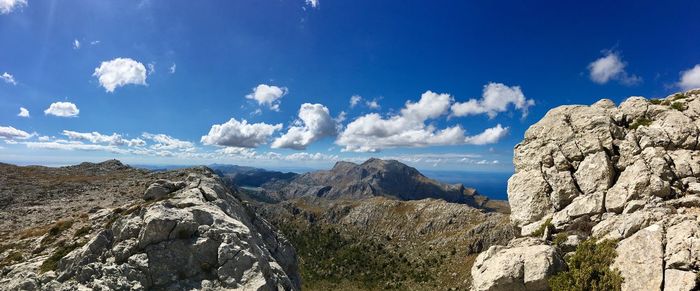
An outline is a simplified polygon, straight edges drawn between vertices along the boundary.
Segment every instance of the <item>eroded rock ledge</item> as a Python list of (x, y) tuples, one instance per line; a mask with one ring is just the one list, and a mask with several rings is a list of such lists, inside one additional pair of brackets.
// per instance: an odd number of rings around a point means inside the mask
[(153, 289), (172, 290), (299, 290), (300, 284), (295, 253), (291, 245), (264, 220), (259, 219), (238, 200), (208, 168), (179, 170), (180, 181), (160, 180), (150, 186), (144, 194), (144, 199), (117, 209), (102, 209), (90, 215), (89, 220), (100, 227), (92, 233), (87, 243), (73, 250), (58, 261), (54, 271), (40, 272), (40, 266), (46, 257), (14, 265), (5, 270), (0, 281), (0, 289), (11, 290), (72, 290), (81, 289), (104, 290), (149, 290)]
[[(603, 99), (590, 106), (563, 106), (552, 109), (543, 118), (526, 131), (524, 140), (515, 147), (514, 157), (515, 173), (509, 180), (508, 189), (512, 223), (521, 229), (521, 236), (529, 236), (546, 224), (551, 224), (539, 246), (553, 248), (551, 238), (557, 234), (573, 244), (587, 238), (620, 240), (617, 246), (618, 256), (613, 267), (618, 268), (624, 277), (623, 290), (692, 290), (696, 284), (696, 275), (700, 269), (700, 147), (700, 90), (694, 90), (657, 100), (649, 100), (642, 97), (631, 97), (616, 107), (612, 101)], [(565, 268), (554, 263), (565, 252), (559, 247), (556, 255), (526, 251), (521, 246), (493, 247), (480, 255), (472, 271), (475, 290), (546, 290), (547, 286), (530, 284)], [(532, 269), (521, 261), (548, 261), (552, 267), (546, 272), (537, 271), (537, 279), (527, 275)], [(479, 276), (489, 269), (505, 270), (509, 268), (513, 270), (496, 276)]]

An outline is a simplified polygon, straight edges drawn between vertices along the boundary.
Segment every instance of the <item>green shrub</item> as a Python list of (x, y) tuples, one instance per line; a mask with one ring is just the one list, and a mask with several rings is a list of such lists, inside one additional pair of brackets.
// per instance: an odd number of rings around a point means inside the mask
[(568, 267), (568, 271), (561, 272), (549, 279), (549, 286), (556, 291), (581, 291), (586, 290), (597, 291), (610, 290), (617, 291), (621, 290), (621, 286), (623, 279), (618, 270), (609, 268), (617, 255), (615, 248), (617, 243), (615, 241), (607, 240), (597, 244), (594, 239), (589, 239), (582, 242), (573, 254), (565, 260)]
[(81, 237), (89, 233), (91, 229), (91, 227), (89, 226), (83, 226), (74, 233), (74, 237)]
[(650, 119), (644, 118), (640, 118), (636, 120), (628, 127), (631, 129), (636, 129), (641, 126), (649, 126), (652, 122), (652, 120)]
[(40, 267), (40, 271), (42, 272), (52, 271), (56, 270), (58, 262), (65, 256), (72, 251), (81, 245), (77, 243), (65, 244), (62, 241), (54, 251), (51, 256), (44, 261)]
[(686, 104), (684, 104), (680, 102), (673, 102), (670, 107), (673, 109), (681, 111), (683, 111), (687, 109), (685, 105)]
[(560, 233), (556, 234), (553, 240), (553, 244), (558, 246), (565, 242), (566, 242), (567, 238), (567, 234), (565, 233)]
[(650, 99), (649, 101), (651, 104), (658, 105), (663, 104), (661, 103), (665, 100), (659, 99)]
[(553, 226), (551, 222), (551, 218), (549, 218), (534, 232), (532, 234), (533, 237), (541, 237), (544, 233), (546, 229), (554, 227)]
[(673, 95), (672, 94), (671, 100), (677, 100), (684, 99), (688, 97), (685, 93), (677, 93)]

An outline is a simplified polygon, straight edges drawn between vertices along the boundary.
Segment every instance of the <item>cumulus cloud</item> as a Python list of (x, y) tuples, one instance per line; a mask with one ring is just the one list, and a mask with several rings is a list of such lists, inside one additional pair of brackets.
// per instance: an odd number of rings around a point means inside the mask
[[(4, 72), (1, 76), (0, 74), (0, 79), (1, 79), (5, 82), (10, 84), (15, 85), (17, 84), (16, 80), (15, 80), (13, 75), (9, 74), (8, 72)], [(1, 1), (3, 0), (0, 0)]]
[(317, 8), (319, 5), (319, 0), (307, 0), (305, 1), (307, 5), (311, 6), (313, 8)]
[(495, 127), (489, 128), (479, 134), (473, 136), (469, 136), (465, 138), (465, 144), (479, 145), (492, 144), (497, 142), (508, 134), (508, 127), (502, 127), (500, 123)]
[(113, 92), (118, 87), (124, 86), (128, 84), (143, 85), (147, 85), (146, 81), (147, 71), (145, 66), (141, 63), (129, 58), (116, 58), (109, 61), (105, 61), (101, 63), (100, 67), (96, 68), (93, 74), (93, 76), (97, 77), (102, 87), (104, 87), (107, 92)]
[(319, 153), (315, 153), (299, 152), (300, 153), (295, 153), (288, 155), (282, 157), (282, 159), (290, 161), (336, 161), (340, 159), (337, 155), (331, 155)]
[(681, 72), (681, 77), (679, 83), (678, 81), (678, 86), (685, 90), (695, 89), (696, 88), (700, 88), (700, 63), (692, 68), (685, 71)]
[(45, 115), (52, 115), (60, 117), (77, 117), (79, 113), (79, 110), (76, 105), (70, 102), (55, 102), (50, 105), (51, 106), (44, 111)]
[(80, 41), (76, 39), (74, 39), (73, 46), (74, 49), (79, 49), (81, 45)]
[(299, 119), (294, 124), (285, 134), (274, 140), (271, 146), (273, 148), (287, 148), (299, 150), (304, 150), (311, 143), (323, 137), (336, 135), (337, 126), (336, 122), (331, 116), (327, 107), (320, 104), (303, 103), (300, 108), (298, 115)]
[(27, 0), (0, 0), (0, 14), (8, 14), (15, 10), (27, 6)]
[(26, 108), (22, 107), (20, 107), (20, 111), (17, 116), (26, 118), (30, 117), (30, 113), (29, 112)]
[[(427, 90), (418, 102), (408, 101), (399, 114), (385, 118), (376, 113), (367, 114), (356, 119), (347, 125), (336, 141), (336, 144), (343, 146), (343, 151), (368, 152), (375, 152), (386, 148), (407, 147), (420, 147), (440, 145), (475, 144), (485, 140), (484, 133), (475, 136), (465, 137), (464, 130), (459, 126), (455, 126), (439, 129), (432, 125), (427, 125), (426, 121), (446, 115), (454, 99), (448, 94), (438, 94)], [(487, 132), (497, 131), (493, 130)]]
[(275, 131), (282, 129), (282, 124), (278, 124), (256, 123), (250, 124), (245, 120), (239, 121), (232, 117), (228, 122), (221, 124), (214, 124), (207, 135), (201, 137), (201, 142), (206, 145), (212, 145), (232, 147), (253, 148), (266, 143)]
[(176, 150), (193, 151), (195, 148), (193, 143), (188, 141), (183, 141), (165, 134), (154, 134), (146, 132), (142, 134), (143, 138), (150, 140), (156, 143), (150, 147), (156, 150)]
[(606, 51), (605, 55), (589, 64), (588, 69), (589, 69), (590, 79), (594, 82), (600, 84), (604, 84), (612, 80), (616, 80), (625, 85), (632, 85), (640, 83), (642, 81), (641, 77), (634, 75), (628, 74), (625, 69), (627, 64), (623, 62), (619, 54), (613, 51)]
[(500, 83), (490, 83), (484, 86), (482, 97), (481, 99), (471, 99), (466, 102), (460, 103), (456, 103), (451, 106), (453, 116), (462, 116), (482, 114), (487, 114), (490, 118), (494, 118), (501, 112), (506, 112), (510, 104), (513, 104), (515, 108), (521, 111), (523, 118), (527, 116), (529, 107), (535, 104), (534, 100), (526, 98), (519, 86), (514, 86), (510, 87)]
[(170, 74), (174, 74), (176, 71), (177, 66), (176, 65), (174, 62), (170, 68), (169, 67), (169, 72)]
[(287, 88), (274, 86), (263, 84), (259, 84), (257, 87), (253, 88), (253, 92), (245, 96), (248, 99), (256, 100), (259, 105), (264, 105), (274, 111), (279, 111), (280, 100), (287, 92)]
[(94, 144), (102, 143), (115, 146), (127, 146), (131, 147), (140, 146), (145, 146), (147, 143), (143, 140), (138, 138), (134, 139), (124, 139), (121, 135), (114, 133), (111, 135), (105, 135), (98, 132), (78, 132), (66, 130), (63, 130), (62, 134), (66, 136), (72, 140), (81, 140), (88, 141)]
[(10, 140), (19, 139), (27, 139), (32, 137), (34, 135), (15, 128), (11, 126), (0, 126), (0, 139), (6, 139)]
[(367, 101), (366, 102), (367, 107), (374, 110), (379, 109), (381, 107), (377, 101), (376, 98), (375, 100)]
[(350, 99), (350, 107), (353, 108), (359, 104), (361, 102), (362, 98), (361, 96), (357, 95), (352, 95)]

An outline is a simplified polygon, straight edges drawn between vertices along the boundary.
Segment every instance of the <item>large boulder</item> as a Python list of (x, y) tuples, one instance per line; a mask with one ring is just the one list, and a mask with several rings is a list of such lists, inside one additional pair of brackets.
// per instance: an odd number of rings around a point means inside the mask
[(657, 223), (639, 231), (630, 237), (620, 242), (617, 248), (617, 256), (612, 267), (619, 269), (624, 280), (622, 284), (622, 290), (661, 290), (664, 279), (664, 259), (663, 231), (662, 226)]
[(530, 238), (515, 239), (506, 246), (492, 246), (478, 256), (471, 270), (474, 290), (548, 290), (547, 277), (564, 269), (564, 264), (555, 247), (548, 245), (543, 241)]

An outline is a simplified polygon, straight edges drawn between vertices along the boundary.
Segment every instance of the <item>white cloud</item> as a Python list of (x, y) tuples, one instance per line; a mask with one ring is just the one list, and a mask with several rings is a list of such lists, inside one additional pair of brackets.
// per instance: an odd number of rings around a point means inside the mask
[(206, 145), (213, 145), (235, 147), (254, 148), (266, 143), (274, 132), (282, 129), (282, 124), (277, 124), (273, 125), (264, 123), (258, 123), (250, 124), (245, 120), (239, 121), (232, 117), (229, 121), (223, 124), (214, 124), (207, 135), (201, 137), (201, 142)]
[(337, 126), (336, 122), (331, 116), (327, 107), (320, 104), (303, 103), (300, 108), (298, 115), (299, 119), (295, 121), (295, 125), (289, 128), (287, 132), (275, 140), (271, 145), (272, 148), (288, 148), (300, 150), (304, 150), (311, 143), (321, 138), (328, 136), (333, 136), (337, 134)]
[(80, 41), (76, 39), (74, 39), (73, 46), (74, 49), (79, 49), (81, 45)]
[(481, 99), (471, 99), (466, 102), (453, 104), (451, 108), (453, 116), (463, 116), (481, 114), (487, 114), (490, 118), (494, 118), (501, 112), (507, 112), (509, 104), (513, 104), (515, 108), (521, 111), (523, 118), (527, 116), (529, 107), (535, 104), (534, 100), (525, 97), (519, 86), (514, 86), (510, 87), (500, 83), (490, 83), (484, 86), (482, 97)]
[[(10, 84), (15, 85), (17, 84), (16, 80), (15, 80), (13, 75), (9, 74), (8, 72), (4, 72), (1, 76), (0, 74), (0, 79), (1, 79), (5, 82)], [(0, 0), (0, 1), (4, 1), (2, 0)]]
[(24, 131), (17, 129), (11, 126), (0, 126), (0, 139), (6, 139), (10, 140), (15, 139), (27, 139), (33, 136), (33, 134), (28, 133)]
[(152, 62), (147, 64), (148, 69), (147, 74), (150, 75), (154, 73), (155, 73), (155, 62)]
[(340, 159), (337, 155), (330, 155), (319, 153), (314, 153), (301, 152), (295, 153), (282, 157), (282, 159), (289, 161), (336, 161)]
[(150, 147), (156, 150), (171, 150), (192, 151), (196, 150), (192, 142), (180, 140), (172, 137), (165, 134), (152, 134), (147, 132), (142, 134), (142, 137), (153, 141), (157, 143)]
[(99, 40), (94, 40), (96, 41), (92, 41), (91, 40), (90, 45), (95, 45), (100, 44), (101, 41)]
[(253, 92), (245, 96), (247, 99), (251, 99), (256, 100), (259, 105), (264, 105), (268, 106), (271, 110), (275, 111), (279, 111), (280, 100), (287, 92), (287, 88), (283, 87), (272, 86), (264, 84), (259, 84), (257, 87), (253, 88)]
[(685, 71), (681, 72), (681, 78), (678, 84), (682, 89), (687, 90), (698, 88), (700, 88), (700, 63), (692, 68)]
[(30, 117), (29, 111), (25, 108), (24, 107), (20, 107), (20, 111), (17, 116), (21, 117), (25, 117), (26, 118)]
[(254, 150), (250, 148), (232, 147), (226, 147), (215, 151), (218, 153), (222, 154), (226, 156), (234, 157), (255, 158), (257, 154)]
[(27, 0), (0, 0), (0, 14), (8, 14), (15, 10), (16, 9), (27, 6)]
[(353, 108), (361, 102), (362, 98), (361, 96), (357, 95), (352, 95), (350, 99), (350, 107)]
[(373, 113), (362, 116), (349, 123), (336, 140), (336, 144), (343, 146), (343, 151), (368, 152), (375, 152), (386, 148), (409, 147), (420, 147), (444, 145), (477, 144), (484, 144), (494, 142), (503, 137), (507, 129), (499, 125), (474, 136), (465, 136), (464, 130), (460, 125), (439, 129), (434, 126), (426, 124), (427, 120), (435, 119), (448, 113), (454, 99), (448, 94), (438, 94), (427, 90), (416, 103), (408, 101), (400, 114), (384, 118), (379, 114)]
[(73, 142), (58, 140), (59, 141), (39, 142), (27, 142), (23, 143), (29, 148), (36, 149), (62, 150), (66, 150), (73, 151), (71, 150), (92, 151), (104, 151), (113, 153), (124, 154), (128, 153), (128, 150), (121, 149), (115, 146), (108, 145), (90, 144), (85, 144), (81, 142)]
[(366, 101), (366, 105), (371, 109), (375, 110), (380, 108), (381, 107), (377, 101), (376, 99), (371, 101)]
[(625, 69), (626, 65), (615, 51), (607, 51), (604, 56), (590, 63), (588, 67), (589, 69), (590, 79), (594, 82), (600, 84), (604, 84), (612, 80), (616, 80), (625, 85), (633, 85), (642, 81), (641, 77), (628, 74)]
[(147, 71), (144, 65), (141, 63), (129, 58), (116, 58), (110, 61), (105, 61), (101, 63), (100, 67), (96, 68), (93, 75), (98, 78), (101, 85), (105, 88), (107, 92), (113, 92), (118, 87), (124, 86), (128, 84), (143, 85), (147, 85), (146, 81)]
[(176, 68), (177, 68), (175, 63), (174, 62), (170, 68), (169, 67), (169, 72), (170, 74), (174, 74), (176, 72)]
[(319, 5), (319, 0), (306, 0), (306, 4), (312, 7), (313, 8), (317, 8)]
[(497, 142), (508, 134), (508, 127), (502, 127), (500, 123), (496, 125), (498, 126), (487, 129), (483, 132), (477, 135), (465, 137), (465, 144), (479, 145), (492, 144)]
[(143, 140), (138, 138), (134, 139), (124, 139), (121, 135), (114, 133), (111, 135), (104, 135), (98, 132), (90, 132), (84, 133), (66, 130), (63, 130), (62, 134), (66, 136), (72, 140), (83, 140), (88, 141), (94, 144), (104, 143), (109, 145), (116, 146), (127, 146), (132, 147), (141, 146), (145, 146), (146, 142)]
[(77, 117), (79, 113), (79, 110), (75, 104), (68, 102), (54, 102), (44, 111), (45, 115), (52, 115), (60, 117)]

